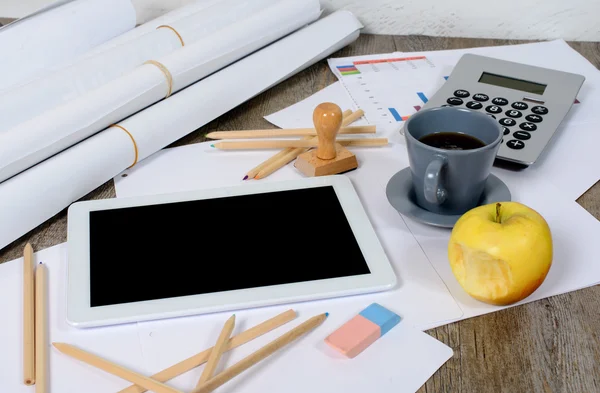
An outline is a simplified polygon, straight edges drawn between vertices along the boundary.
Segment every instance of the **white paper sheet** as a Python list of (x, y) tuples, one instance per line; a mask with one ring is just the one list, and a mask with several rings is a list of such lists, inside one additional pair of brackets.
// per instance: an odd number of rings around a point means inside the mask
[[(450, 301), (445, 292), (447, 286), (462, 311), (455, 321), (503, 309), (476, 301), (466, 294), (452, 275), (447, 258), (447, 246), (451, 230), (427, 226), (403, 217), (392, 208), (385, 195), (386, 182), (398, 171), (408, 166), (404, 146), (399, 144), (389, 148), (355, 149), (360, 168), (345, 175), (351, 178), (372, 223), (402, 283), (399, 289), (383, 294), (364, 296), (372, 299), (387, 296), (408, 321), (422, 328), (431, 328), (451, 322), (440, 314)], [(539, 211), (549, 223), (554, 239), (554, 260), (553, 265), (543, 285), (520, 304), (572, 291), (600, 283), (600, 266), (592, 256), (600, 254), (600, 222), (544, 179), (529, 179), (518, 174), (494, 169), (494, 173), (503, 179), (511, 191), (513, 200), (521, 202)], [(115, 178), (117, 197), (166, 193), (201, 188), (209, 188), (249, 183), (239, 180), (242, 174), (273, 153), (247, 153), (208, 150), (205, 143), (164, 150), (137, 167), (125, 172), (128, 176)], [(291, 163), (261, 182), (293, 179), (303, 177)], [(423, 258), (423, 252), (437, 274), (432, 271)], [(418, 243), (414, 242), (406, 231), (407, 227)], [(186, 173), (185, 168), (194, 168), (193, 173)]]
[[(342, 108), (342, 111), (349, 109), (354, 111), (358, 109), (354, 103), (347, 94), (340, 82), (336, 82), (326, 87), (314, 94), (280, 111), (274, 113), (265, 117), (266, 120), (281, 128), (306, 128), (314, 126), (312, 119), (313, 112), (316, 106), (324, 102), (331, 102), (335, 103)], [(367, 125), (369, 123), (362, 117), (353, 123), (353, 126)]]
[[(271, 87), (356, 40), (362, 26), (351, 13), (342, 11), (330, 15), (260, 50), (120, 123), (135, 137), (141, 160)], [(116, 175), (134, 162), (135, 151), (130, 137), (120, 129), (110, 128), (99, 133), (0, 184), (0, 222), (4, 223), (0, 228), (0, 249), (43, 222)]]
[(0, 90), (19, 85), (36, 77), (67, 64), (76, 57), (122, 33), (135, 27), (135, 11), (130, 0), (78, 0), (48, 10), (31, 17), (10, 24), (0, 30), (0, 48), (5, 55), (0, 63)]
[[(118, 45), (114, 45), (92, 56), (87, 53), (66, 66), (21, 85), (6, 90), (0, 93), (0, 134), (47, 111), (77, 99), (87, 93), (130, 72), (148, 60), (158, 60), (182, 47), (181, 40), (172, 29), (154, 27), (144, 34)], [(236, 31), (247, 29), (248, 38), (258, 38), (261, 33), (251, 26), (244, 24), (244, 20), (266, 8), (281, 4), (282, 0), (222, 0), (217, 4), (174, 21), (169, 24), (182, 38), (184, 44), (188, 46), (203, 39), (212, 44), (219, 43), (227, 50), (229, 44), (226, 31), (218, 31), (227, 28), (231, 32), (234, 25), (241, 23), (239, 27), (235, 27)], [(309, 1), (305, 4), (315, 19), (318, 15), (319, 6), (317, 1)], [(298, 13), (297, 21), (303, 22), (302, 12)], [(265, 26), (273, 26), (269, 20)], [(199, 47), (196, 49), (207, 50)]]
[[(574, 105), (540, 159), (533, 165), (521, 172), (523, 176), (531, 176), (544, 178), (551, 182), (570, 198), (575, 200), (600, 179), (600, 155), (596, 154), (595, 146), (600, 145), (600, 133), (595, 131), (600, 127), (600, 118), (595, 107), (600, 100), (600, 72), (588, 61), (562, 40), (529, 44), (441, 51), (383, 54), (345, 58), (329, 59), (330, 67), (346, 88), (348, 94), (359, 107), (365, 110), (366, 118), (371, 124), (375, 124), (391, 133), (390, 139), (395, 142), (405, 143), (400, 133), (402, 122), (395, 123), (396, 127), (388, 127), (385, 122), (379, 122), (377, 107), (369, 104), (368, 98), (374, 94), (384, 109), (391, 106), (404, 108), (402, 115), (411, 115), (422, 102), (415, 93), (424, 91), (426, 95), (435, 93), (443, 81), (443, 76), (449, 74), (456, 63), (464, 53), (472, 53), (580, 74), (587, 77), (578, 95), (579, 103)], [(366, 89), (351, 77), (344, 77), (337, 71), (336, 66), (348, 64), (355, 60), (364, 60), (394, 57), (418, 57), (425, 56), (436, 68), (428, 69), (425, 59), (411, 62), (418, 66), (415, 70), (408, 66), (400, 71), (393, 71), (393, 78), (384, 77), (385, 69), (379, 72), (367, 94)], [(286, 115), (290, 116), (295, 112), (288, 109)]]
[[(169, 84), (163, 71), (154, 64), (144, 64), (129, 73), (82, 95), (76, 99), (59, 106), (0, 134), (0, 181), (7, 179), (107, 127), (163, 99), (168, 92)], [(172, 91), (176, 92), (315, 20), (320, 16), (320, 6), (318, 0), (280, 0), (262, 10), (217, 31), (196, 42), (181, 48), (156, 60), (166, 68), (172, 77)], [(256, 3), (269, 3), (264, 0)]]
[[(403, 321), (357, 357), (351, 360), (343, 358), (324, 344), (323, 339), (340, 325), (355, 315), (368, 303), (358, 300), (346, 307), (343, 312), (331, 313), (328, 319), (316, 329), (221, 387), (219, 391), (260, 392), (272, 390), (272, 386), (284, 386), (290, 379), (296, 382), (285, 389), (291, 392), (324, 391), (332, 393), (363, 392), (373, 388), (382, 393), (414, 393), (442, 365), (452, 356), (452, 349)], [(230, 314), (224, 313), (98, 328), (76, 330), (65, 323), (65, 299), (67, 256), (67, 244), (63, 243), (35, 254), (36, 263), (41, 261), (48, 267), (49, 309), (49, 342), (59, 341), (71, 344), (148, 376), (214, 345), (224, 321)], [(0, 311), (3, 317), (0, 329), (0, 391), (13, 393), (32, 392), (36, 388), (22, 384), (22, 258), (0, 265)], [(70, 393), (100, 393), (115, 392), (127, 387), (129, 383), (50, 348), (49, 353), (49, 392)], [(270, 307), (236, 312), (235, 334), (291, 308), (298, 310), (298, 318), (224, 355), (217, 370), (219, 371), (246, 356), (310, 317), (323, 312), (330, 303), (316, 302), (300, 311), (293, 307)], [(188, 391), (195, 387), (202, 368), (197, 368), (167, 383), (171, 386)], [(396, 304), (382, 303), (386, 307), (395, 310)]]
[[(132, 324), (98, 329), (82, 330), (70, 327), (66, 322), (66, 312), (65, 303), (66, 291), (67, 247), (65, 243), (35, 253), (35, 263), (43, 262), (48, 270), (48, 325), (49, 343), (56, 341), (72, 344), (136, 371), (147, 374), (149, 370), (146, 367), (136, 325)], [(35, 386), (26, 386), (23, 382), (23, 317), (22, 300), (23, 288), (22, 259), (0, 264), (0, 312), (3, 318), (0, 327), (0, 391), (8, 393), (31, 392), (35, 391)], [(49, 348), (49, 382), (48, 391), (56, 393), (99, 392), (114, 392), (129, 386), (126, 381), (103, 372), (60, 353), (53, 348)]]
[[(445, 286), (428, 262), (419, 246), (400, 217), (387, 201), (385, 193), (385, 180), (399, 170), (396, 158), (400, 153), (400, 147), (352, 149), (357, 155), (361, 169), (348, 174), (354, 184), (378, 236), (395, 270), (400, 285), (393, 291), (364, 296), (365, 300), (391, 303), (406, 322), (424, 329), (438, 322), (458, 318), (462, 315)], [(247, 171), (274, 154), (274, 151), (222, 152), (209, 147), (211, 142), (162, 150), (135, 167), (114, 179), (117, 197), (124, 197), (230, 186), (251, 184), (251, 181), (241, 181)], [(300, 178), (299, 172), (290, 164), (261, 181), (268, 182)], [(356, 302), (351, 299), (338, 301), (341, 309)], [(338, 307), (328, 306), (330, 312), (338, 311)]]

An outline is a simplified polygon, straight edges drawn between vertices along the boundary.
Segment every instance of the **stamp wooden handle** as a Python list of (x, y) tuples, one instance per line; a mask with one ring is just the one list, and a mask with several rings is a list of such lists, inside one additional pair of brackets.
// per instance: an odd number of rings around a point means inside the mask
[(336, 151), (335, 140), (343, 119), (342, 112), (339, 106), (333, 103), (326, 102), (318, 105), (315, 109), (313, 115), (313, 121), (318, 138), (318, 145), (316, 154), (319, 159), (328, 160), (336, 158)]

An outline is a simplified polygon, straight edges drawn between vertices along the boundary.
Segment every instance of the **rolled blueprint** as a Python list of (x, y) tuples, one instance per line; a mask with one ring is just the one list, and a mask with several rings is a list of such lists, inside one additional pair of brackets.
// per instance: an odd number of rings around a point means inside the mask
[(157, 59), (175, 51), (185, 44), (189, 45), (226, 27), (238, 23), (261, 10), (281, 2), (281, 0), (222, 0), (216, 4), (198, 12), (166, 24), (158, 25), (142, 35), (94, 55), (86, 54), (65, 67), (0, 93), (0, 133), (6, 131), (51, 109), (75, 99), (86, 93), (127, 73), (151, 59)]
[(191, 45), (187, 45), (168, 55), (157, 59), (151, 64), (144, 64), (133, 71), (77, 98), (16, 126), (0, 135), (0, 182), (28, 168), (115, 123), (147, 107), (247, 55), (317, 19), (320, 13), (319, 0), (280, 0), (274, 4)]
[(323, 18), (238, 61), (160, 102), (132, 116), (117, 125), (123, 128), (111, 127), (54, 156), (0, 184), (0, 249), (37, 226), (129, 167), (195, 130), (280, 82), (306, 68), (356, 40), (362, 27), (359, 21), (348, 11), (338, 11)]
[(0, 49), (3, 55), (0, 64), (0, 90), (19, 85), (64, 65), (93, 48), (135, 27), (136, 17), (134, 8), (130, 0), (76, 0), (18, 20), (0, 29)]

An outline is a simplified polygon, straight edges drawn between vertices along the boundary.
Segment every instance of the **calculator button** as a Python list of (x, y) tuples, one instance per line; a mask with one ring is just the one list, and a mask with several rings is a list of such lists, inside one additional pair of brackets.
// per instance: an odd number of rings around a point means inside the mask
[(514, 118), (519, 118), (523, 115), (522, 114), (520, 111), (516, 110), (508, 110), (504, 113), (508, 116)]
[(513, 137), (520, 140), (527, 140), (531, 138), (531, 134), (525, 131), (517, 131), (513, 133)]
[(478, 94), (473, 95), (473, 99), (480, 102), (484, 102), (489, 100), (489, 96), (485, 94), (480, 93), (476, 93)]
[(543, 119), (541, 116), (537, 115), (527, 115), (525, 118), (527, 121), (537, 123), (541, 122)]
[(534, 131), (538, 128), (537, 127), (534, 123), (527, 122), (524, 122), (519, 125), (519, 126), (522, 130), (529, 131)]
[(470, 94), (468, 91), (459, 89), (454, 92), (454, 96), (457, 97), (461, 98), (465, 98), (470, 96)]
[(512, 139), (514, 140), (509, 140), (506, 144), (509, 148), (516, 149), (516, 150), (523, 149), (525, 145), (526, 144), (522, 141), (520, 140), (516, 140)]
[(494, 105), (489, 105), (491, 106), (486, 107), (486, 111), (493, 114), (501, 113), (503, 109), (498, 106)]
[(475, 110), (480, 109), (484, 106), (479, 102), (473, 101), (471, 101), (466, 104), (466, 106), (467, 108)]
[(504, 98), (499, 97), (495, 97), (492, 101), (491, 100), (492, 104), (503, 106), (507, 104), (508, 104), (508, 100)]
[(455, 97), (451, 97), (447, 99), (447, 103), (453, 105), (461, 105), (463, 102), (463, 100), (459, 98)]
[(528, 109), (528, 105), (526, 103), (522, 102), (515, 102), (511, 104), (512, 108), (519, 110), (524, 110)]
[(510, 131), (507, 127), (503, 127), (503, 135), (507, 135), (511, 132)]
[(500, 120), (499, 119), (499, 123), (504, 126), (513, 126), (517, 123), (516, 122), (514, 119), (508, 118), (504, 118)]
[(531, 111), (536, 114), (540, 115), (544, 115), (548, 113), (548, 109), (546, 107), (542, 106), (534, 106), (536, 107), (532, 107)]

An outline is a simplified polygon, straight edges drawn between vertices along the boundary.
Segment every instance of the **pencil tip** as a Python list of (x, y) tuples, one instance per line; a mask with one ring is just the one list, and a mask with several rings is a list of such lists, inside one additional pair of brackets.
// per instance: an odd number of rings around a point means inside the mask
[(216, 146), (213, 144), (209, 145), (213, 148)]
[(247, 180), (248, 178), (247, 174), (246, 176), (244, 176), (243, 180)]
[(325, 316), (328, 317), (329, 315), (328, 311), (327, 313), (326, 311)]

